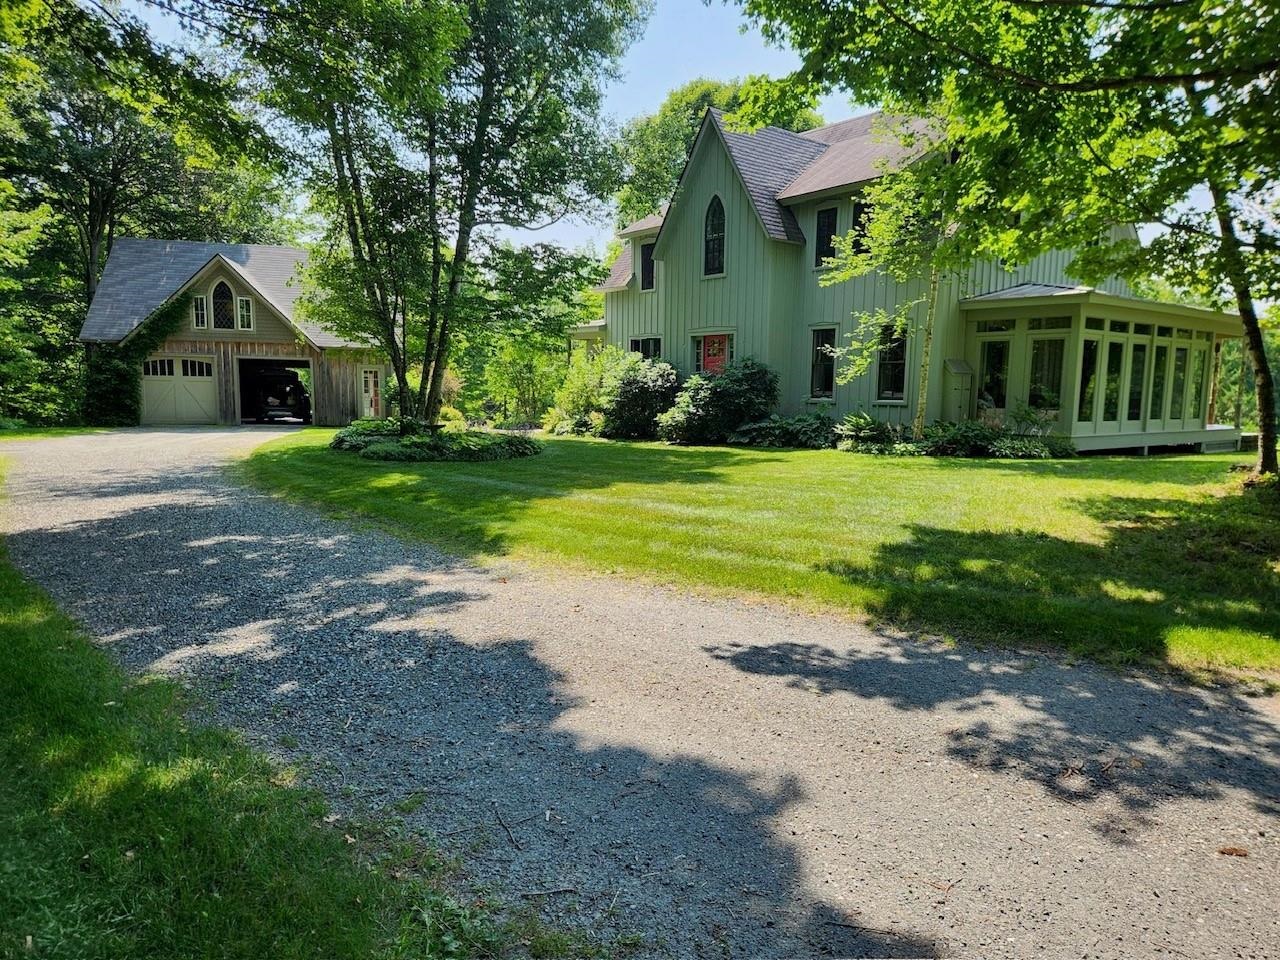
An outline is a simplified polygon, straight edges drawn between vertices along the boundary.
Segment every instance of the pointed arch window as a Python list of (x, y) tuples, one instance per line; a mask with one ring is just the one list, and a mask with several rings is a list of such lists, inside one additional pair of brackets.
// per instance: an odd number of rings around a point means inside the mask
[(213, 289), (211, 299), (212, 303), (213, 329), (235, 330), (235, 299), (229, 285), (224, 281), (219, 281)]
[(724, 253), (725, 235), (725, 215), (723, 205), (718, 196), (713, 196), (706, 211), (704, 229), (704, 276), (713, 276), (725, 273)]

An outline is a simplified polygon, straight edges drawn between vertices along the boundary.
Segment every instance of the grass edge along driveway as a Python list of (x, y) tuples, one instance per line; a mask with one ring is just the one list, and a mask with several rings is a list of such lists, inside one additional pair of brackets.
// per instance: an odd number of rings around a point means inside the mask
[(778, 598), (979, 642), (1040, 645), (1118, 665), (1160, 665), (1187, 671), (1280, 672), (1280, 505), (1270, 492), (1243, 492), (1228, 471), (1243, 455), (1085, 458), (1029, 462), (876, 457), (828, 451), (704, 448), (549, 437), (545, 453), (525, 460), (485, 463), (383, 464), (326, 449), (331, 430), (309, 429), (262, 445), (236, 468), (245, 479), (288, 498), (372, 521), (393, 533), (429, 541), (456, 555), (480, 558), (511, 557), (557, 568), (636, 576), (675, 587)]
[(188, 721), (192, 697), (180, 684), (157, 677), (130, 678), (9, 561), (0, 542), (0, 824), (0, 960), (34, 957), (103, 960), (118, 958), (257, 960), (437, 958), (445, 960), (515, 956), (598, 957), (609, 951), (582, 931), (549, 929), (525, 904), (463, 903), (448, 889), (453, 867), (422, 843), (404, 838), (389, 818), (339, 820), (316, 792), (297, 786), (297, 770), (274, 765), (231, 732)]

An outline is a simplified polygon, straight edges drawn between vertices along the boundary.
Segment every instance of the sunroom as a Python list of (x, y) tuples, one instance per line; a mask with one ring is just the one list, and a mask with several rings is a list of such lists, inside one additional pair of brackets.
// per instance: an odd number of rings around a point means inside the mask
[(1079, 450), (1134, 449), (1189, 445), (1201, 450), (1236, 449), (1240, 431), (1215, 422), (1214, 385), (1216, 353), (1223, 340), (1240, 336), (1240, 319), (1234, 314), (1109, 294), (1091, 287), (1026, 284), (960, 301), (968, 362), (974, 376), (968, 404), (971, 417), (1034, 418), (1050, 423), (1054, 432), (1071, 436)]

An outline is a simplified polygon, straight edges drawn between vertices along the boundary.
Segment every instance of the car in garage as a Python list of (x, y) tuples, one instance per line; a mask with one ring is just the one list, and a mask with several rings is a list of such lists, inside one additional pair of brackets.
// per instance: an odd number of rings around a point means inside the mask
[(304, 423), (312, 423), (312, 410), (310, 394), (296, 369), (267, 367), (248, 371), (242, 370), (242, 418), (263, 422), (289, 418), (300, 420)]

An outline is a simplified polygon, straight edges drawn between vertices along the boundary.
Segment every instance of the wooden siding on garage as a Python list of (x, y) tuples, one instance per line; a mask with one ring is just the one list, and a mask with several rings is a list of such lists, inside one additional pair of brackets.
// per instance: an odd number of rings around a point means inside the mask
[(224, 424), (239, 424), (239, 381), (238, 360), (243, 359), (281, 359), (310, 361), (312, 372), (312, 398), (314, 423), (324, 426), (343, 426), (360, 416), (359, 369), (373, 367), (386, 371), (383, 362), (372, 352), (343, 349), (320, 350), (295, 340), (287, 342), (255, 340), (203, 339), (192, 340), (171, 338), (153, 356), (208, 356), (213, 358), (218, 392), (218, 421)]

